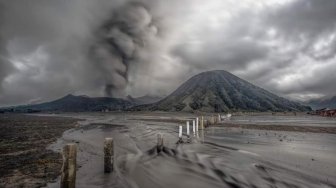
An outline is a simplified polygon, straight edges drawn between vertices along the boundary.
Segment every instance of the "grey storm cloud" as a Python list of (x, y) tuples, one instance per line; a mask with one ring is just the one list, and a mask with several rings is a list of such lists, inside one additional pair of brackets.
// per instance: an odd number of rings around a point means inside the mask
[(96, 1), (82, 0), (57, 1), (51, 0), (0, 0), (0, 106), (47, 101), (70, 93), (94, 96), (106, 96), (123, 97), (127, 95), (138, 96), (149, 94), (154, 95), (166, 95), (191, 76), (202, 71), (218, 69), (225, 69), (251, 82), (282, 96), (302, 100), (321, 96), (336, 95), (336, 86), (332, 83), (336, 79), (336, 55), (336, 19), (336, 2), (332, 0), (286, 0), (280, 2), (275, 0), (243, 0), (238, 3), (232, 0), (174, 0), (170, 1), (160, 0), (100, 0)]
[(272, 74), (279, 77), (290, 72), (288, 69), (300, 70), (296, 76), (287, 78), (292, 81), (292, 84), (284, 84), (281, 88), (280, 84), (275, 90), (280, 89), (281, 92), (287, 95), (297, 94), (312, 93), (323, 95), (336, 95), (336, 86), (332, 83), (336, 78), (335, 71), (336, 61), (335, 57), (336, 51), (336, 22), (334, 18), (336, 15), (336, 2), (325, 0), (316, 1), (312, 0), (299, 0), (279, 8), (272, 12), (268, 13), (265, 20), (266, 24), (277, 30), (277, 38), (284, 41), (291, 49), (290, 53), (286, 52), (291, 56), (287, 69), (278, 69)]
[[(7, 59), (7, 50), (5, 48), (2, 44), (1, 39), (0, 40), (0, 80), (2, 80), (8, 76), (13, 70), (13, 68), (11, 64)], [(0, 91), (2, 91), (2, 87), (0, 84)]]
[[(0, 83), (1, 85), (1, 81), (9, 75), (13, 70), (13, 68), (11, 64), (8, 60), (7, 57), (8, 57), (8, 53), (6, 47), (6, 40), (5, 40), (3, 35), (0, 29)], [(2, 7), (0, 3), (0, 28), (1, 28), (3, 7)], [(2, 87), (0, 84), (0, 92), (2, 91)]]
[[(313, 58), (322, 60), (332, 58), (336, 51), (336, 40), (334, 36), (336, 27), (336, 22), (334, 18), (336, 15), (336, 2), (334, 1), (322, 0), (318, 1), (308, 0), (300, 0), (286, 6), (282, 7), (275, 11), (268, 14), (267, 20), (269, 24), (278, 29), (280, 33), (282, 38), (300, 43), (302, 49)], [(313, 46), (320, 41), (318, 40), (329, 40), (326, 48), (324, 53), (317, 53)]]

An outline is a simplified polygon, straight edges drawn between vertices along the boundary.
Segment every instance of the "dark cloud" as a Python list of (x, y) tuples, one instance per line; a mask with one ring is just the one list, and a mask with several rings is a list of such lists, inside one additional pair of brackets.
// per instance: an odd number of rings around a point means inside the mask
[[(335, 36), (336, 22), (334, 18), (336, 15), (336, 2), (329, 0), (313, 1), (315, 0), (299, 0), (287, 5), (267, 14), (267, 19), (268, 24), (277, 29), (280, 35), (278, 35), (286, 40), (293, 41), (300, 44), (301, 50), (309, 55), (313, 58), (319, 60), (323, 60), (331, 58), (335, 56), (336, 44)], [(328, 43), (323, 47), (317, 47), (322, 43)]]
[(3, 34), (2, 28), (3, 28), (2, 24), (4, 17), (3, 13), (4, 9), (1, 3), (0, 5), (0, 92), (2, 92), (2, 80), (4, 80), (14, 69), (14, 68), (8, 59), (8, 53), (6, 48), (7, 42), (5, 39), (4, 32)]
[(211, 41), (201, 45), (201, 49), (194, 51), (189, 52), (190, 46), (188, 45), (184, 46), (184, 45), (179, 46), (179, 48), (175, 49), (175, 54), (183, 59), (187, 63), (194, 65), (199, 69), (205, 69), (215, 66), (221, 67), (225, 69), (232, 70), (237, 70), (246, 69), (249, 64), (253, 61), (265, 58), (267, 54), (268, 49), (254, 42), (241, 40), (234, 38), (236, 40), (227, 39), (216, 41)]
[(331, 0), (298, 0), (286, 5), (278, 8), (273, 11), (268, 13), (266, 18), (269, 24), (274, 27), (287, 34), (282, 37), (295, 38), (299, 39), (300, 35), (311, 39), (320, 37), (320, 35), (327, 34), (330, 32), (334, 32), (336, 22), (334, 18), (336, 15), (336, 2)]
[(284, 69), (277, 69), (281, 76), (274, 74), (272, 76), (283, 77), (289, 74), (288, 78), (291, 82), (274, 87), (276, 91), (289, 96), (297, 94), (299, 96), (304, 93), (308, 95), (314, 94), (321, 95), (335, 95), (336, 88), (331, 83), (336, 77), (334, 73), (336, 64), (335, 58), (336, 50), (336, 20), (332, 18), (336, 17), (336, 1), (326, 0), (317, 1), (311, 0), (298, 0), (269, 12), (266, 14), (265, 25), (274, 28), (277, 32), (277, 38), (283, 41), (285, 45), (289, 46), (290, 51), (286, 52), (293, 54), (287, 70), (283, 72)]
[[(8, 58), (7, 53), (7, 51), (5, 45), (6, 44), (5, 41), (1, 40), (1, 37), (0, 40), (0, 81), (4, 80), (5, 78), (13, 72), (14, 68), (7, 58)], [(0, 85), (0, 93), (2, 90), (2, 85)], [(0, 84), (2, 83), (1, 81)]]

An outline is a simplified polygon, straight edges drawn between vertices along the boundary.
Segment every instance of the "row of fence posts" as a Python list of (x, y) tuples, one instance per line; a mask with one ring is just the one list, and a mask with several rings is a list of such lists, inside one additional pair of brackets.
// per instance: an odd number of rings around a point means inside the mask
[[(76, 164), (77, 152), (77, 145), (75, 144), (67, 144), (63, 149), (63, 163), (62, 170), (60, 187), (63, 188), (75, 188), (76, 180), (76, 172), (77, 168)], [(106, 173), (110, 173), (113, 171), (114, 155), (114, 145), (113, 138), (105, 138), (104, 143), (104, 172)]]
[[(198, 130), (204, 130), (206, 126), (207, 127), (211, 125), (217, 124), (221, 122), (221, 117), (219, 113), (217, 117), (217, 118), (214, 116), (210, 116), (205, 119), (204, 116), (198, 117), (194, 118), (196, 119), (188, 120), (186, 122), (186, 130), (187, 134), (188, 142), (190, 142), (190, 120), (192, 123), (192, 127), (193, 135), (195, 136), (198, 132)], [(179, 127), (179, 139), (177, 143), (183, 143), (183, 138), (182, 140), (183, 132), (183, 127), (181, 124)]]
[[(68, 144), (64, 146), (63, 151), (63, 163), (62, 170), (60, 187), (63, 188), (75, 188), (76, 182), (76, 172), (77, 168), (76, 163), (77, 159), (77, 145), (75, 144)], [(110, 173), (113, 171), (114, 161), (114, 145), (113, 138), (105, 138), (104, 145), (104, 173)], [(162, 134), (158, 134), (157, 147), (157, 151), (159, 152), (163, 150), (163, 138)]]
[[(76, 164), (77, 152), (77, 144), (67, 144), (63, 149), (63, 162), (61, 179), (60, 188), (75, 188), (76, 180), (76, 172), (77, 168)], [(104, 143), (104, 173), (110, 173), (113, 171), (114, 155), (114, 145), (113, 138), (105, 138)], [(202, 115), (201, 118), (196, 117), (192, 122), (192, 127), (194, 136), (198, 130), (204, 130), (205, 127), (210, 125), (215, 124), (220, 122), (220, 116), (219, 114), (217, 119), (213, 116), (207, 118), (207, 121)], [(158, 133), (157, 148), (158, 152), (162, 151), (163, 147), (163, 135)], [(183, 126), (179, 126), (179, 141), (177, 142), (183, 143), (182, 136), (183, 136), (182, 131)], [(190, 137), (190, 126), (189, 121), (186, 122), (187, 130), (187, 134), (188, 140)]]

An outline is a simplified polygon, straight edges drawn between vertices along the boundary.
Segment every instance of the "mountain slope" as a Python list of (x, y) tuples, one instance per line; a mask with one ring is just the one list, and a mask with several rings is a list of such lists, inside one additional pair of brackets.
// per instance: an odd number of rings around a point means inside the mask
[(300, 104), (277, 96), (259, 87), (255, 86), (244, 80), (224, 70), (217, 70), (215, 71), (210, 71), (201, 73), (191, 78), (183, 84), (171, 94), (162, 100), (152, 105), (145, 105), (134, 108), (136, 110), (152, 110), (175, 111), (194, 111), (194, 110), (210, 112), (237, 111), (303, 111), (310, 110), (310, 107), (303, 106)]
[(314, 109), (320, 109), (325, 108), (336, 109), (336, 96), (329, 98), (314, 99), (307, 102), (307, 105), (311, 106)]
[(40, 104), (14, 107), (14, 111), (19, 112), (38, 112), (42, 111), (43, 112), (47, 111), (52, 112), (78, 112), (91, 111), (114, 110), (123, 110), (134, 105), (132, 102), (123, 99), (103, 97), (92, 98), (85, 96), (80, 96), (68, 95), (64, 97), (53, 101)]

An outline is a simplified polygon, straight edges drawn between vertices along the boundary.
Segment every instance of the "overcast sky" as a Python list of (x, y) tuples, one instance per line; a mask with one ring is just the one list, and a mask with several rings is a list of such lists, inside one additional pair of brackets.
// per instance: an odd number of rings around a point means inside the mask
[(250, 82), (281, 96), (296, 100), (306, 100), (312, 98), (336, 95), (336, 32), (336, 0), (330, 0), (196, 0), (141, 0), (137, 1), (117, 0), (0, 0), (0, 106), (42, 102), (61, 97), (69, 93), (93, 96), (111, 96), (120, 97), (128, 95), (141, 96), (146, 94), (163, 96), (170, 93), (191, 76), (204, 71), (219, 69), (226, 70)]

